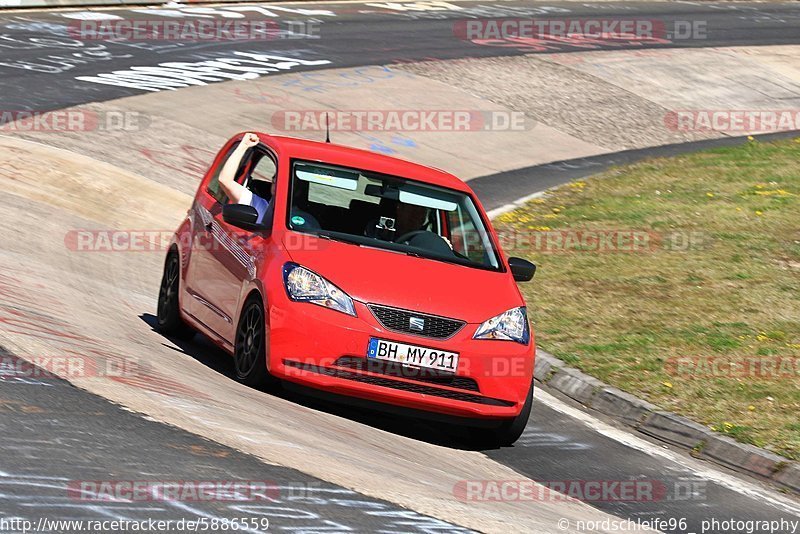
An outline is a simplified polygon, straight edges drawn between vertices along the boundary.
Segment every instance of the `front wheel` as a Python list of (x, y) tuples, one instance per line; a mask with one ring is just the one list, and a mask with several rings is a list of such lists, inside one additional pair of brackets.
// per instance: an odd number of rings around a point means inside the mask
[(266, 331), (264, 309), (260, 298), (254, 296), (247, 301), (242, 312), (237, 328), (234, 349), (234, 357), (236, 380), (248, 386), (268, 388), (275, 385), (277, 381), (268, 371), (266, 363)]
[(182, 320), (179, 308), (180, 270), (179, 256), (177, 252), (171, 251), (167, 257), (160, 287), (157, 308), (157, 328), (162, 334), (184, 340), (190, 340), (196, 332)]
[(530, 415), (532, 409), (534, 386), (532, 381), (524, 406), (518, 416), (511, 419), (506, 420), (497, 427), (479, 430), (479, 440), (484, 447), (495, 448), (513, 445), (517, 441), (524, 431), (527, 425)]

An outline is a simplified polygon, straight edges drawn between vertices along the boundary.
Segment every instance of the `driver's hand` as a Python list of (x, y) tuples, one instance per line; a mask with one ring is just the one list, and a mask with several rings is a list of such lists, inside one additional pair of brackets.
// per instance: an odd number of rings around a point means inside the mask
[(245, 148), (250, 148), (255, 146), (259, 144), (260, 140), (257, 134), (253, 133), (246, 133), (240, 142), (239, 146)]

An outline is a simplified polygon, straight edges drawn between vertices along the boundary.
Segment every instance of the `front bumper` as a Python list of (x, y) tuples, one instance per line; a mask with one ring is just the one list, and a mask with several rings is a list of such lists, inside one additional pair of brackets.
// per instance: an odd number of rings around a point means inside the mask
[[(355, 301), (357, 317), (351, 316), (316, 305), (289, 300), (284, 294), (271, 300), (268, 316), (269, 336), (268, 368), (273, 375), (282, 379), (334, 393), (402, 407), (453, 416), (480, 419), (507, 419), (520, 414), (532, 381), (534, 358), (533, 340), (526, 346), (515, 342), (471, 339), (478, 325), (468, 323), (451, 338), (443, 340), (391, 331), (384, 328), (365, 304)], [(454, 376), (366, 358), (368, 343), (372, 337), (460, 353), (459, 366)]]

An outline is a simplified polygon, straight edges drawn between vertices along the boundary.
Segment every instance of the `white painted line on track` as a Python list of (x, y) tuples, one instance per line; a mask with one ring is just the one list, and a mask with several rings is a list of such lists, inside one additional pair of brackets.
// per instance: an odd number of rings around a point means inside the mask
[(695, 475), (743, 495), (766, 503), (782, 511), (800, 516), (800, 503), (782, 496), (776, 492), (745, 480), (725, 473), (712, 468), (708, 464), (680, 454), (636, 436), (629, 431), (617, 428), (605, 423), (592, 415), (569, 405), (539, 388), (535, 393), (535, 400), (582, 423), (596, 432), (625, 446), (654, 457), (659, 457), (674, 463), (679, 467), (690, 470)]
[(546, 193), (546, 189), (545, 191), (541, 191), (522, 197), (510, 203), (489, 211), (487, 214), (490, 219), (494, 219), (503, 214), (514, 210), (520, 207), (529, 201), (542, 196)]

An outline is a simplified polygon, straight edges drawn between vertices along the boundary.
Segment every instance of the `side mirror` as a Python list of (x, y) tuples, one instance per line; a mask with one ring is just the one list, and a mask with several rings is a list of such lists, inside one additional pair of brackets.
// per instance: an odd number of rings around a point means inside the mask
[(509, 266), (515, 281), (525, 282), (529, 281), (533, 278), (536, 271), (536, 265), (529, 261), (518, 257), (510, 257), (508, 260)]
[(256, 209), (250, 205), (230, 203), (223, 206), (222, 215), (224, 221), (229, 224), (247, 230), (256, 230), (259, 226), (257, 223), (258, 217), (258, 213)]

